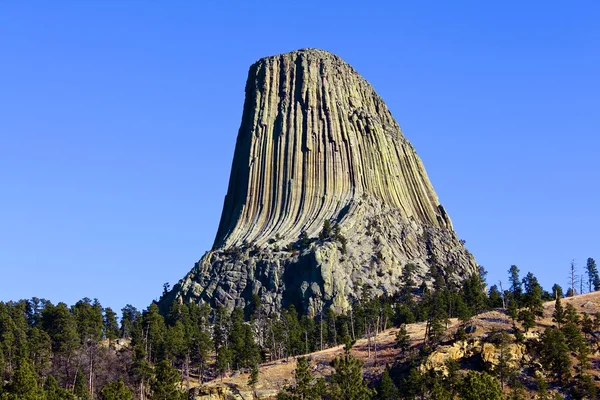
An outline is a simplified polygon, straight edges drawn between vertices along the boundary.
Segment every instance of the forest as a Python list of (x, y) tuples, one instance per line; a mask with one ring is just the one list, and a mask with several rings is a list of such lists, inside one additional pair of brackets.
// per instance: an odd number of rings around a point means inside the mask
[[(360, 301), (355, 301), (348, 313), (337, 315), (330, 307), (314, 316), (303, 315), (292, 305), (277, 314), (266, 314), (257, 295), (245, 309), (237, 308), (230, 312), (223, 307), (212, 308), (207, 305), (173, 303), (168, 310), (161, 310), (155, 301), (142, 311), (128, 304), (119, 313), (86, 297), (71, 306), (38, 298), (0, 303), (0, 399), (105, 399), (187, 399), (190, 386), (229, 375), (234, 371), (250, 371), (248, 385), (253, 386), (260, 378), (258, 364), (268, 361), (297, 357), (295, 382), (280, 393), (281, 399), (478, 399), (525, 398), (533, 392), (541, 399), (570, 398), (595, 399), (598, 388), (592, 373), (591, 356), (599, 350), (600, 314), (581, 313), (569, 304), (562, 306), (562, 299), (582, 293), (600, 290), (600, 280), (595, 261), (589, 257), (584, 276), (570, 282), (566, 292), (557, 284), (545, 291), (531, 272), (521, 278), (519, 267), (512, 265), (508, 271), (508, 287), (487, 286), (483, 267), (459, 284), (448, 279), (449, 273), (432, 265), (428, 284), (417, 284), (414, 278), (416, 265), (406, 264), (395, 296), (375, 296), (373, 288), (365, 287)], [(418, 367), (431, 352), (448, 339), (445, 334), (449, 319), (457, 318), (461, 323), (452, 340), (458, 340), (469, 335), (464, 329), (475, 315), (495, 308), (507, 314), (513, 322), (512, 333), (496, 332), (488, 339), (500, 347), (510, 342), (523, 343), (532, 359), (540, 364), (540, 375), (524, 369), (516, 370), (502, 362), (492, 370), (449, 363), (446, 374), (433, 371), (420, 373)], [(362, 363), (349, 353), (356, 340), (366, 337), (370, 357), (378, 358), (376, 335), (392, 327), (400, 328), (396, 337), (399, 356), (394, 364), (387, 366), (382, 376), (374, 381), (363, 378)], [(306, 354), (344, 344), (345, 354), (332, 361), (334, 372), (328, 379), (312, 376)], [(553, 323), (535, 341), (525, 337), (541, 315), (543, 301), (554, 301)], [(410, 348), (405, 326), (419, 321), (426, 322), (425, 338), (419, 348)]]

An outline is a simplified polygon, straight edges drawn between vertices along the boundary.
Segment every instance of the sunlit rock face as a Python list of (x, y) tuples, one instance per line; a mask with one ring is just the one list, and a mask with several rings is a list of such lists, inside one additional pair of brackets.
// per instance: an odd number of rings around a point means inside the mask
[[(229, 308), (246, 306), (253, 294), (257, 294), (266, 308), (275, 312), (291, 303), (304, 312), (314, 315), (329, 305), (341, 313), (368, 288), (375, 294), (396, 292), (404, 265), (417, 264), (414, 280), (423, 281), (431, 268), (437, 268), (450, 279), (460, 280), (477, 270), (475, 260), (456, 236), (449, 217), (439, 201), (421, 161), (382, 100), (367, 81), (339, 57), (323, 50), (304, 49), (261, 59), (250, 67), (246, 88), (246, 97), (221, 219), (213, 247), (164, 299), (222, 304)], [(319, 237), (325, 221), (336, 227), (330, 234)]]

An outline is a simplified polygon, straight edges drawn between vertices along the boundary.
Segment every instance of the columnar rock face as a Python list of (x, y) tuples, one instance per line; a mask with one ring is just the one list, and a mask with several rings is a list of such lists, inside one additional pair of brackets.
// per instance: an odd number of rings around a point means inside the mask
[[(339, 57), (321, 50), (305, 49), (262, 59), (250, 67), (246, 88), (246, 98), (235, 150), (227, 195), (213, 249), (207, 253), (164, 300), (220, 302), (228, 307), (244, 306), (254, 293), (259, 295), (265, 305), (276, 311), (290, 302), (309, 314), (331, 305), (341, 312), (368, 287), (376, 292), (394, 293), (398, 286), (398, 278), (407, 262), (417, 265), (416, 280), (424, 280), (430, 268), (439, 268), (454, 280), (476, 271), (475, 260), (456, 237), (450, 220), (433, 189), (421, 161), (382, 100), (367, 81)], [(337, 228), (321, 235), (325, 221)]]

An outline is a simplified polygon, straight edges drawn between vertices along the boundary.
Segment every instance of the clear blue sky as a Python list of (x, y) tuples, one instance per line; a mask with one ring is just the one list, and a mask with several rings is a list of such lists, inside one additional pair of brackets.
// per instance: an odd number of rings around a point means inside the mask
[(453, 220), (459, 236), (489, 272), (488, 283), (504, 279), (511, 263), (536, 274), (547, 289), (556, 281), (565, 286), (569, 262), (574, 258), (582, 272), (587, 257), (600, 258), (599, 176), (598, 155), (600, 144), (600, 7), (599, 1), (417, 2), (344, 2), (54, 1), (5, 1), (0, 3), (0, 301), (39, 296), (71, 304), (86, 296), (119, 310), (128, 302), (141, 309), (161, 294), (163, 282), (176, 283), (211, 246), (217, 228), (241, 115), (247, 69), (258, 58), (304, 47), (324, 48), (341, 56), (370, 81), (384, 100), (423, 160), (437, 193)]

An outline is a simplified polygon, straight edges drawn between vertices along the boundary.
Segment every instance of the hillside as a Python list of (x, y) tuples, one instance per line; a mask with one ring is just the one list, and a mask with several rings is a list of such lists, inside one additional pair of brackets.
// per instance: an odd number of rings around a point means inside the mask
[[(513, 325), (506, 310), (496, 309), (476, 315), (466, 326), (472, 331), (462, 340), (453, 339), (460, 322), (456, 319), (451, 319), (445, 333), (446, 340), (424, 359), (420, 369), (424, 372), (429, 369), (443, 370), (447, 359), (461, 359), (479, 353), (484, 360), (494, 362), (494, 354), (490, 354), (490, 344), (485, 344), (490, 335), (502, 332), (513, 334)], [(196, 400), (223, 399), (227, 398), (250, 399), (257, 397), (263, 399), (274, 398), (281, 389), (294, 383), (295, 357), (290, 359), (264, 363), (260, 365), (259, 381), (254, 392), (247, 384), (249, 373), (236, 373), (221, 379), (214, 379), (201, 386), (195, 381)], [(353, 356), (364, 362), (364, 377), (373, 383), (378, 380), (386, 366), (402, 361), (400, 350), (395, 347), (395, 337), (400, 328), (392, 328), (382, 332), (373, 339), (378, 351), (368, 351), (368, 339), (359, 339), (350, 351)], [(344, 355), (344, 346), (341, 345), (306, 355), (310, 360), (311, 369), (315, 377), (329, 377), (334, 369), (329, 364), (334, 358)], [(600, 311), (600, 292), (593, 292), (562, 299), (563, 307), (571, 303), (580, 314), (588, 314), (592, 316)], [(550, 301), (543, 304), (543, 317), (537, 319), (535, 326), (524, 333), (525, 339), (523, 346), (538, 341), (545, 328), (555, 325), (551, 318), (555, 308), (555, 301)], [(525, 398), (535, 398), (535, 388), (531, 384), (533, 378), (528, 375), (532, 365), (537, 365), (538, 360), (528, 356), (526, 350), (520, 354), (525, 360), (520, 365), (520, 378), (525, 384)], [(417, 352), (424, 342), (426, 323), (420, 322), (406, 325), (412, 351)], [(598, 387), (600, 379), (600, 349), (594, 348), (590, 356), (591, 372)]]

